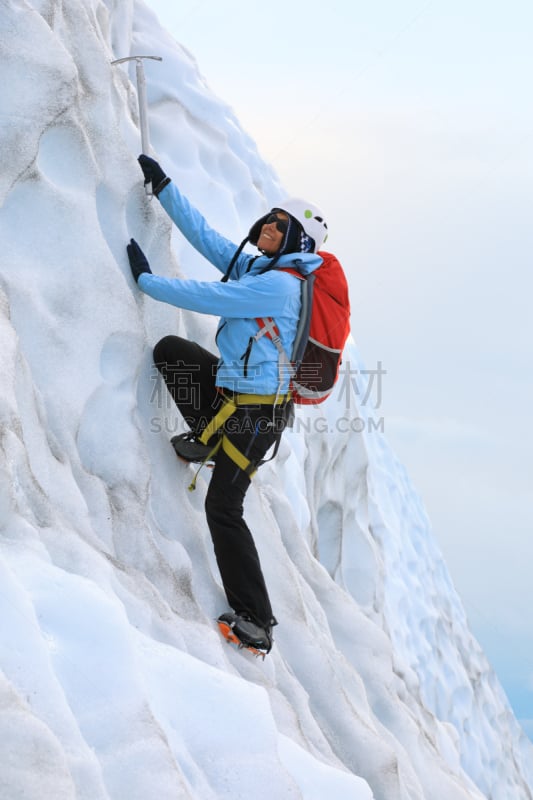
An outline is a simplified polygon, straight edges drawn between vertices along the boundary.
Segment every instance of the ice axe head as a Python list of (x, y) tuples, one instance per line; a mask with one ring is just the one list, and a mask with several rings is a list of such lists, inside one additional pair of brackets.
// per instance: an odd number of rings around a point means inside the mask
[[(143, 63), (144, 58), (158, 61), (162, 61), (162, 58), (158, 56), (138, 55), (123, 58), (112, 61), (111, 64), (115, 65), (127, 62), (132, 60), (136, 61), (136, 74), (139, 116), (139, 121), (141, 133), (141, 144), (142, 152), (149, 155), (150, 150), (148, 120), (147, 111), (146, 84)], [(152, 189), (150, 184), (146, 184), (145, 189), (147, 195), (152, 196)]]

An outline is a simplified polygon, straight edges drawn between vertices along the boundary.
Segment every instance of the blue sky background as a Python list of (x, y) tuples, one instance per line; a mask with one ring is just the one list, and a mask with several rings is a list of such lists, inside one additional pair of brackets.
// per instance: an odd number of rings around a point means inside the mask
[(494, 666), (525, 729), (533, 736), (533, 421), (532, 297), (533, 123), (531, 84), (533, 72), (533, 7), (528, 0), (489, 1), (343, 0), (259, 3), (254, 0), (148, 0), (167, 29), (193, 53), (209, 86), (232, 107), (266, 160), (273, 165), (288, 193), (315, 199), (325, 210), (331, 234), (327, 245), (340, 256), (350, 276), (354, 335), (369, 369), (381, 361), (386, 371), (382, 409), (386, 434), (422, 496), (474, 631)]

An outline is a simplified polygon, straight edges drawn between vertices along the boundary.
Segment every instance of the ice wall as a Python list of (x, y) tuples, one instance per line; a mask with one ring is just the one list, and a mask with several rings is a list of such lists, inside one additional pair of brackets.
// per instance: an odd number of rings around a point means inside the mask
[[(254, 531), (279, 622), (273, 654), (260, 663), (222, 643), (212, 620), (226, 607), (203, 514), (204, 477), (193, 495), (186, 491), (191, 473), (176, 461), (167, 440), (179, 422), (151, 368), (150, 349), (160, 336), (176, 331), (211, 347), (214, 322), (155, 303), (135, 290), (127, 264), (124, 244), (135, 235), (158, 273), (219, 278), (172, 229), (158, 203), (146, 200), (137, 163), (139, 136), (135, 88), (125, 67), (111, 67), (111, 60), (140, 51), (163, 56), (164, 62), (147, 65), (152, 139), (158, 158), (214, 225), (238, 242), (253, 220), (280, 197), (282, 188), (229, 108), (211, 94), (192, 57), (161, 29), (143, 3), (84, 0), (77, 2), (11, 0), (1, 11), (3, 94), (1, 115), (0, 234), (0, 557), (3, 633), (0, 644), (3, 759), (0, 768), (0, 796), (8, 798), (70, 799), (287, 797), (398, 800), (531, 799), (533, 751), (515, 722), (498, 683), (470, 632), (417, 495), (378, 431), (354, 431), (368, 410), (340, 395), (325, 409), (301, 415), (300, 430), (286, 436), (275, 463), (263, 468), (247, 498), (246, 514)], [(353, 346), (346, 355), (356, 373), (362, 366)]]

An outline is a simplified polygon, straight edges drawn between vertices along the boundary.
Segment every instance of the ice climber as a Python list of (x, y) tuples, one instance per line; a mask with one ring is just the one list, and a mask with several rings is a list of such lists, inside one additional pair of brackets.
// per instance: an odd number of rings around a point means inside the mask
[[(272, 337), (260, 334), (257, 318), (274, 318), (284, 352), (290, 355), (298, 324), (301, 303), (300, 278), (281, 269), (292, 268), (304, 274), (313, 272), (323, 261), (317, 253), (327, 234), (327, 226), (318, 207), (298, 199), (286, 200), (256, 221), (239, 247), (210, 227), (200, 212), (191, 205), (155, 160), (143, 154), (138, 159), (146, 182), (150, 182), (164, 209), (193, 247), (224, 274), (222, 281), (209, 282), (166, 278), (154, 275), (139, 245), (133, 238), (127, 248), (131, 270), (139, 288), (153, 298), (192, 311), (221, 317), (215, 338), (220, 355), (216, 356), (196, 343), (174, 335), (165, 336), (154, 348), (154, 361), (190, 431), (171, 439), (178, 457), (189, 462), (215, 462), (205, 500), (206, 516), (227, 600), (232, 610), (222, 614), (217, 623), (227, 639), (260, 654), (268, 653), (272, 646), (272, 627), (276, 625), (256, 546), (243, 516), (243, 501), (252, 476), (278, 442), (291, 412), (288, 370)], [(242, 251), (248, 241), (261, 252), (256, 257)]]

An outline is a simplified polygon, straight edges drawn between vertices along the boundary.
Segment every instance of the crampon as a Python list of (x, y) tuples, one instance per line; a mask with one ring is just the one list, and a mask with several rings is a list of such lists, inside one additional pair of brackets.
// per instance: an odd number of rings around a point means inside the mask
[(256, 657), (259, 657), (264, 660), (265, 656), (270, 652), (270, 647), (261, 647), (241, 640), (231, 625), (229, 621), (222, 619), (218, 619), (217, 622), (221, 634), (228, 643), (236, 645), (239, 649), (243, 649), (248, 651)]

